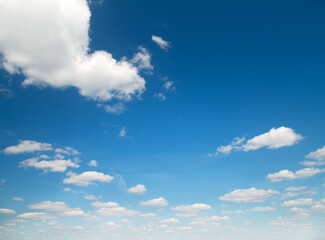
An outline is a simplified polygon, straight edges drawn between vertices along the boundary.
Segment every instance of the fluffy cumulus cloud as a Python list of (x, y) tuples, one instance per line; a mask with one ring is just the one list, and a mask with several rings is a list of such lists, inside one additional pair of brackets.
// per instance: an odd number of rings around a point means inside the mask
[(87, 171), (80, 174), (79, 175), (72, 172), (68, 172), (67, 174), (69, 177), (63, 180), (63, 183), (66, 184), (71, 184), (79, 186), (87, 186), (91, 184), (93, 185), (97, 184), (93, 182), (105, 182), (109, 183), (110, 182), (115, 178), (109, 175), (106, 175), (103, 173), (95, 171)]
[(252, 188), (246, 189), (239, 189), (235, 190), (230, 193), (226, 194), (223, 196), (219, 197), (220, 200), (225, 201), (241, 203), (242, 202), (262, 202), (267, 200), (267, 199), (275, 194), (280, 194), (278, 193), (280, 192), (269, 189), (270, 190), (258, 189), (257, 189), (253, 187)]
[(35, 141), (27, 140), (23, 140), (25, 141), (20, 141), (18, 145), (11, 146), (4, 149), (4, 153), (7, 154), (14, 154), (31, 153), (39, 151), (47, 151), (52, 150), (52, 145), (47, 143), (42, 143)]
[(154, 199), (153, 199), (146, 201), (144, 201), (140, 202), (141, 207), (142, 206), (159, 207), (163, 207), (168, 205), (168, 204), (167, 200), (162, 197)]
[(4, 208), (0, 208), (0, 214), (15, 214), (17, 213), (13, 210)]
[(0, 6), (0, 52), (2, 56), (3, 68), (12, 74), (17, 73), (25, 75), (24, 86), (32, 85), (43, 87), (50, 86), (56, 88), (76, 87), (81, 95), (95, 100), (104, 101), (114, 98), (129, 100), (132, 96), (141, 94), (145, 89), (145, 81), (139, 74), (139, 69), (148, 68), (150, 59), (142, 48), (133, 63), (125, 58), (116, 61), (110, 53), (103, 51), (89, 52), (89, 45), (90, 39), (88, 34), (89, 30), (91, 13), (88, 5), (87, 0), (32, 0), (28, 1), (13, 0), (9, 1), (1, 1)]
[(127, 188), (127, 192), (135, 194), (145, 194), (145, 193), (147, 190), (145, 186), (141, 184), (137, 184), (137, 185), (128, 189)]
[(292, 180), (301, 178), (305, 178), (310, 177), (325, 171), (324, 169), (312, 168), (305, 168), (294, 172), (287, 170), (282, 170), (278, 172), (269, 174), (267, 175), (267, 179), (268, 179), (272, 182), (278, 182), (286, 180)]
[(69, 159), (67, 160), (62, 159), (52, 160), (41, 160), (40, 157), (34, 157), (36, 158), (31, 158), (23, 161), (18, 164), (22, 167), (32, 167), (37, 169), (41, 169), (45, 171), (46, 172), (50, 171), (51, 172), (64, 172), (66, 171), (68, 167), (77, 168), (79, 168), (79, 165), (74, 161)]
[(163, 40), (162, 37), (157, 36), (153, 35), (152, 36), (152, 41), (153, 41), (157, 44), (158, 44), (161, 49), (166, 50), (169, 48), (170, 48), (170, 42)]
[(217, 148), (216, 155), (220, 154), (229, 154), (233, 151), (246, 151), (257, 150), (261, 148), (265, 147), (269, 149), (275, 149), (287, 146), (291, 146), (297, 143), (304, 138), (301, 135), (296, 133), (293, 129), (283, 126), (278, 128), (273, 128), (268, 132), (254, 137), (245, 141), (245, 138), (235, 138), (230, 145), (220, 146)]

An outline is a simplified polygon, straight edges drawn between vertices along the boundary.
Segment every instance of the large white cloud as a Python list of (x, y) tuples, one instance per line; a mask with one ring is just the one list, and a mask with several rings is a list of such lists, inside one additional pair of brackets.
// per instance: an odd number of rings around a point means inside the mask
[(137, 57), (134, 63), (125, 59), (119, 60), (114, 59), (110, 53), (103, 51), (88, 52), (90, 39), (88, 34), (89, 30), (91, 12), (86, 0), (31, 0), (27, 1), (15, 0), (0, 1), (0, 52), (2, 56), (3, 67), (10, 73), (22, 73), (25, 77), (24, 86), (33, 85), (42, 87), (50, 86), (56, 88), (76, 87), (81, 95), (95, 100), (106, 101), (112, 98), (129, 99), (134, 95), (140, 95), (145, 89), (145, 81), (139, 74), (139, 69), (153, 67), (147, 63), (151, 60), (149, 53), (140, 48), (141, 58)]
[(282, 170), (278, 172), (269, 174), (267, 175), (267, 179), (268, 179), (272, 182), (278, 182), (286, 180), (292, 180), (301, 178), (305, 178), (310, 177), (325, 171), (325, 169), (311, 168), (305, 168), (294, 172), (287, 170)]
[(38, 151), (47, 151), (52, 150), (52, 145), (48, 143), (42, 143), (35, 141), (27, 140), (23, 140), (25, 141), (19, 141), (21, 142), (17, 145), (11, 146), (4, 149), (4, 153), (7, 154), (13, 154), (32, 153)]
[(287, 127), (281, 126), (283, 127), (269, 129), (270, 131), (260, 135), (254, 137), (250, 139), (245, 142), (245, 138), (238, 138), (238, 137), (233, 140), (231, 144), (223, 146), (220, 146), (217, 148), (216, 155), (220, 154), (229, 154), (233, 151), (246, 151), (257, 150), (261, 148), (265, 147), (269, 149), (275, 149), (287, 146), (291, 146), (297, 143), (304, 138), (301, 135), (296, 133), (293, 129)]
[(235, 190), (230, 193), (226, 194), (223, 196), (219, 197), (220, 200), (234, 202), (240, 203), (241, 202), (261, 202), (265, 201), (270, 197), (275, 194), (280, 194), (278, 193), (280, 192), (269, 189), (270, 190), (258, 189), (257, 189), (253, 187), (249, 189), (239, 189)]
[(91, 184), (93, 185), (97, 184), (93, 182), (110, 182), (115, 178), (109, 175), (106, 175), (103, 173), (95, 171), (87, 171), (80, 174), (79, 175), (72, 172), (68, 172), (67, 174), (69, 177), (63, 180), (63, 183), (66, 184), (72, 184), (80, 186), (87, 186)]

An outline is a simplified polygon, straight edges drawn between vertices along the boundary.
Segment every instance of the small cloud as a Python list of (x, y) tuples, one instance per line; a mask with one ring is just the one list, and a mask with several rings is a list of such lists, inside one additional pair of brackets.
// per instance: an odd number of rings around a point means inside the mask
[(163, 101), (165, 101), (167, 98), (164, 94), (160, 92), (161, 93), (156, 93), (154, 96), (160, 100)]
[(17, 213), (13, 210), (4, 208), (0, 208), (0, 214), (15, 214)]
[(23, 198), (19, 197), (13, 197), (12, 200), (17, 201), (25, 201)]
[(80, 174), (79, 175), (72, 172), (68, 172), (67, 174), (68, 178), (64, 179), (63, 182), (65, 184), (71, 184), (79, 186), (81, 186), (95, 185), (97, 184), (93, 182), (104, 182), (109, 183), (114, 179), (113, 177), (109, 175), (105, 175), (104, 173), (93, 171), (87, 171)]
[(280, 194), (278, 193), (280, 192), (269, 189), (270, 190), (258, 189), (257, 189), (253, 187), (249, 189), (239, 189), (235, 190), (230, 193), (226, 194), (223, 196), (219, 197), (219, 200), (233, 202), (239, 203), (244, 202), (263, 202), (267, 200), (270, 197), (275, 194)]
[(141, 70), (145, 70), (149, 71), (153, 70), (153, 66), (151, 64), (151, 55), (148, 50), (141, 46), (139, 46), (139, 52), (136, 54), (134, 56), (130, 61), (133, 65), (137, 66), (137, 68)]
[(269, 174), (268, 174), (266, 178), (270, 180), (272, 182), (278, 182), (286, 180), (292, 180), (297, 179), (310, 177), (325, 171), (325, 169), (311, 168), (305, 168), (294, 172), (290, 171), (285, 169), (275, 173)]
[(98, 164), (96, 160), (92, 160), (88, 162), (87, 165), (91, 167), (97, 167)]
[(125, 137), (126, 135), (126, 127), (123, 127), (119, 133), (118, 136), (121, 137)]
[(145, 193), (147, 190), (145, 186), (141, 184), (139, 184), (135, 186), (128, 189), (127, 188), (127, 192), (135, 194), (145, 194)]
[(168, 50), (169, 47), (170, 49), (170, 42), (164, 40), (160, 37), (158, 36), (152, 35), (152, 41), (153, 41), (157, 44), (158, 44), (160, 48), (166, 51)]
[(140, 202), (141, 207), (142, 206), (157, 207), (163, 207), (168, 205), (168, 204), (167, 200), (162, 197), (154, 199), (151, 200), (145, 201)]
[(87, 200), (97, 200), (98, 198), (96, 196), (92, 195), (87, 195), (83, 197)]
[(122, 103), (115, 103), (117, 104), (109, 105), (101, 104), (97, 104), (98, 107), (102, 107), (106, 112), (118, 115), (122, 114), (126, 109), (125, 105)]

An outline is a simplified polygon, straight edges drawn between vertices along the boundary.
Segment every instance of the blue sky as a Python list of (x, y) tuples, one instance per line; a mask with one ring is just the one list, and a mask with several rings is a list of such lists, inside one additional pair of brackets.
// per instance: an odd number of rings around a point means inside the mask
[(1, 56), (0, 83), (0, 181), (0, 239), (139, 239), (143, 240), (186, 239), (273, 239), (322, 240), (324, 235), (325, 213), (325, 177), (324, 109), (325, 99), (324, 43), (325, 5), (320, 1), (199, 1), (192, 1), (70, 0), (52, 0), (0, 1), (0, 52)]

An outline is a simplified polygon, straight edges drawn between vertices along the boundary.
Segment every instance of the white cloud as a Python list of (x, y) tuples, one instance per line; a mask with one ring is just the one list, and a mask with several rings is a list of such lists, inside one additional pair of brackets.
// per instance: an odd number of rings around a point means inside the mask
[(265, 201), (270, 197), (275, 194), (280, 194), (278, 193), (280, 192), (269, 189), (270, 190), (258, 189), (257, 189), (253, 187), (249, 189), (239, 189), (235, 190), (230, 193), (226, 194), (223, 196), (219, 197), (220, 200), (240, 203), (241, 202), (261, 202)]
[(135, 54), (133, 58), (132, 58), (130, 62), (137, 66), (140, 69), (149, 70), (149, 71), (153, 69), (153, 67), (151, 64), (151, 56), (147, 49), (146, 49), (141, 46), (139, 48), (139, 52)]
[(99, 208), (95, 211), (100, 215), (111, 216), (132, 216), (140, 214), (140, 212), (132, 210), (127, 209), (123, 207), (119, 206), (119, 204), (115, 202), (101, 202), (97, 201), (91, 204), (94, 207)]
[(291, 186), (289, 187), (288, 187), (284, 190), (287, 191), (301, 191), (307, 189), (307, 187), (305, 186), (297, 187)]
[(80, 155), (81, 153), (75, 149), (74, 149), (70, 147), (66, 147), (62, 148), (56, 148), (55, 151), (57, 153), (68, 155)]
[(145, 201), (140, 202), (141, 207), (142, 206), (159, 207), (163, 207), (168, 205), (168, 204), (167, 200), (162, 197), (154, 199), (151, 200)]
[(303, 161), (299, 163), (301, 164), (301, 165), (309, 167), (321, 166), (325, 165), (325, 161)]
[(119, 133), (118, 135), (121, 137), (125, 137), (126, 135), (126, 127), (123, 127)]
[(161, 223), (177, 223), (180, 221), (178, 219), (174, 218), (168, 218), (170, 219), (165, 219), (158, 221)]
[(97, 104), (98, 107), (103, 107), (106, 112), (118, 115), (122, 114), (126, 109), (125, 105), (122, 103), (115, 103), (117, 104), (109, 105), (101, 104)]
[(43, 212), (27, 212), (29, 213), (24, 213), (17, 216), (17, 218), (27, 219), (32, 220), (45, 220), (54, 219), (55, 217), (55, 216), (47, 214)]
[(324, 169), (312, 168), (305, 168), (294, 172), (287, 170), (282, 170), (278, 172), (270, 174), (267, 175), (267, 179), (268, 179), (272, 182), (278, 182), (286, 180), (292, 180), (300, 178), (305, 178), (313, 176), (316, 174), (320, 173), (325, 171)]
[(145, 89), (145, 80), (139, 76), (139, 69), (143, 67), (143, 63), (136, 66), (124, 58), (119, 61), (115, 60), (110, 53), (103, 51), (90, 52), (89, 45), (90, 39), (88, 34), (89, 30), (91, 12), (86, 0), (73, 0), (69, 1), (63, 0), (32, 0), (28, 1), (13, 0), (1, 2), (0, 14), (0, 51), (3, 57), (3, 67), (11, 74), (20, 72), (25, 76), (24, 85), (47, 86), (57, 88), (76, 87), (81, 95), (96, 100), (105, 101), (113, 98), (124, 99), (130, 99), (135, 95), (141, 94)]
[(204, 210), (208, 210), (211, 209), (211, 206), (206, 204), (198, 203), (200, 204), (185, 205), (181, 205), (173, 207), (171, 207), (171, 210), (181, 212), (183, 212), (195, 215), (200, 211)]
[(96, 196), (92, 195), (87, 195), (83, 197), (87, 200), (97, 200), (98, 198)]
[(151, 218), (157, 218), (158, 217), (157, 214), (153, 213), (150, 212), (150, 213), (141, 214), (140, 217)]
[(69, 188), (64, 188), (64, 191), (67, 192), (71, 192), (71, 189)]
[(137, 194), (145, 194), (145, 193), (147, 190), (145, 186), (141, 184), (137, 184), (137, 185), (128, 189), (127, 188), (127, 192)]
[(230, 154), (233, 150), (238, 151), (245, 151), (245, 152), (253, 150), (257, 150), (261, 148), (265, 147), (269, 149), (275, 149), (280, 148), (286, 146), (291, 146), (297, 143), (304, 138), (301, 135), (296, 133), (293, 129), (282, 126), (278, 128), (273, 128), (268, 132), (254, 137), (254, 138), (250, 139), (245, 142), (245, 138), (238, 138), (238, 137), (233, 140), (231, 144), (224, 146), (219, 146), (217, 149), (216, 156), (220, 153), (225, 154)]
[(282, 126), (283, 127), (276, 128), (278, 129), (273, 128), (268, 132), (260, 135), (248, 140), (247, 141), (243, 146), (243, 150), (245, 151), (256, 150), (263, 147), (267, 147), (269, 149), (275, 149), (280, 148), (286, 146), (291, 146), (297, 143), (304, 138), (299, 134), (295, 133), (293, 129)]
[(63, 202), (58, 202), (45, 201), (38, 203), (29, 205), (28, 207), (31, 209), (36, 210), (41, 210), (51, 212), (57, 212), (60, 214), (59, 215), (68, 217), (81, 216), (85, 215), (85, 213), (79, 208), (70, 208), (67, 204)]
[(204, 221), (202, 222), (209, 221), (229, 221), (230, 219), (230, 217), (226, 216), (221, 216), (223, 217), (217, 216), (214, 216), (210, 217), (200, 217), (195, 220), (198, 221)]
[(89, 166), (92, 167), (97, 167), (97, 161), (96, 160), (92, 160), (86, 164)]
[(249, 211), (254, 212), (266, 212), (275, 210), (275, 208), (271, 207), (254, 207), (250, 209), (249, 210)]
[(25, 141), (19, 141), (21, 142), (17, 145), (8, 147), (4, 149), (4, 153), (7, 154), (15, 154), (28, 153), (32, 153), (38, 151), (47, 151), (52, 150), (52, 145), (47, 143), (42, 143), (35, 141), (27, 140), (23, 140)]
[(304, 157), (311, 159), (317, 160), (320, 161), (325, 160), (325, 146), (321, 148), (320, 148), (313, 152), (311, 152), (307, 155)]
[(17, 201), (25, 201), (23, 198), (19, 197), (13, 197), (12, 200)]
[(167, 98), (163, 93), (159, 92), (160, 93), (156, 93), (154, 96), (160, 100), (163, 101), (165, 101)]
[(91, 206), (98, 208), (107, 208), (118, 207), (119, 205), (118, 203), (114, 202), (101, 202), (98, 201), (91, 203)]
[(70, 177), (63, 180), (64, 185), (65, 184), (72, 184), (80, 186), (87, 186), (91, 184), (93, 185), (97, 185), (93, 182), (97, 181), (98, 182), (110, 182), (115, 178), (109, 175), (106, 175), (100, 172), (92, 171), (87, 171), (78, 175), (72, 172), (68, 172), (66, 175)]
[(301, 206), (312, 205), (314, 203), (313, 199), (309, 198), (299, 198), (301, 199), (291, 200), (287, 201), (282, 204), (282, 206), (287, 207), (292, 207)]
[(160, 37), (158, 36), (152, 35), (152, 41), (153, 41), (158, 44), (161, 49), (166, 50), (170, 47), (170, 42), (164, 40)]
[(0, 208), (0, 214), (15, 214), (17, 213), (13, 210), (4, 208)]
[(163, 86), (164, 89), (168, 91), (168, 90), (172, 89), (170, 90), (175, 90), (174, 82), (172, 81), (166, 81)]
[(40, 160), (39, 156), (34, 158), (31, 158), (23, 161), (19, 163), (19, 166), (24, 167), (32, 167), (37, 169), (41, 169), (45, 171), (46, 172), (50, 171), (53, 172), (64, 172), (66, 171), (68, 167), (77, 168), (80, 166), (73, 161), (69, 159), (67, 160), (60, 159), (58, 160)]
[(55, 212), (71, 210), (70, 209), (64, 202), (58, 202), (44, 201), (39, 203), (29, 205), (28, 207), (31, 209), (37, 210), (41, 210)]

